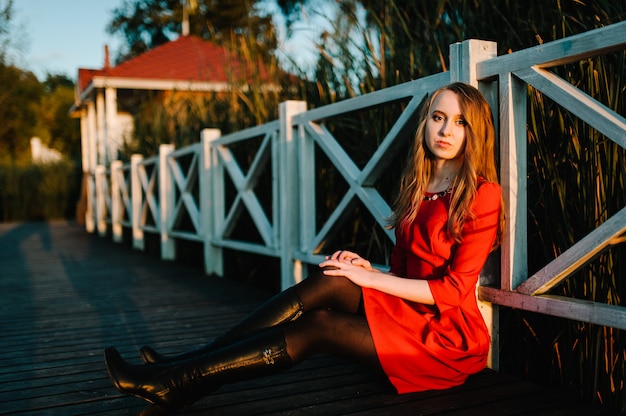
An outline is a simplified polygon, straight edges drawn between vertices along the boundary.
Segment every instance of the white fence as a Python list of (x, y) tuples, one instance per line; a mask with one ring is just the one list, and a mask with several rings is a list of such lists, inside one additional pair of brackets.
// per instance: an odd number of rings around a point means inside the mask
[[(304, 102), (291, 101), (280, 104), (280, 120), (224, 136), (215, 130), (204, 130), (200, 143), (176, 150), (170, 145), (161, 145), (159, 156), (146, 159), (134, 155), (129, 166), (114, 161), (108, 169), (98, 166), (90, 183), (87, 228), (105, 234), (110, 229), (115, 240), (121, 240), (123, 227), (132, 228), (134, 248), (143, 248), (143, 233), (160, 233), (163, 259), (174, 259), (176, 238), (203, 242), (206, 272), (222, 275), (222, 250), (226, 248), (281, 258), (281, 287), (286, 288), (305, 277), (304, 264), (318, 264), (322, 255), (317, 249), (333, 230), (349, 219), (345, 214), (358, 201), (374, 218), (383, 221), (392, 211), (374, 186), (390, 160), (387, 154), (398, 150), (399, 140), (414, 129), (415, 112), (426, 95), (440, 86), (455, 81), (463, 81), (478, 86), (491, 103), (499, 126), (501, 171), (507, 221), (507, 230), (501, 252), (499, 284), (478, 287), (479, 298), (483, 301), (622, 329), (626, 329), (626, 308), (545, 294), (550, 288), (570, 276), (602, 251), (624, 241), (626, 230), (626, 207), (532, 276), (528, 276), (527, 263), (526, 131), (527, 113), (527, 84), (541, 92), (622, 147), (626, 147), (626, 119), (555, 75), (548, 68), (606, 53), (626, 50), (626, 21), (603, 28), (496, 58), (495, 43), (472, 40), (450, 46), (450, 71), (334, 104), (308, 111)], [(380, 106), (400, 100), (407, 101), (404, 110), (365, 167), (359, 168), (325, 126), (323, 120), (341, 114)], [(317, 145), (349, 185), (347, 190), (325, 224), (315, 224), (315, 182), (317, 177), (314, 150)], [(242, 241), (229, 236), (244, 213), (249, 215), (260, 242)], [(245, 142), (259, 143), (256, 154), (246, 170), (241, 168), (232, 152), (231, 146)], [(265, 169), (271, 169), (271, 213), (265, 210), (255, 187)], [(497, 313), (493, 322), (486, 302), (484, 317), (493, 325), (492, 342), (498, 343)], [(231, 183), (236, 192), (227, 203), (226, 181)], [(388, 238), (393, 241), (393, 233), (387, 232)]]

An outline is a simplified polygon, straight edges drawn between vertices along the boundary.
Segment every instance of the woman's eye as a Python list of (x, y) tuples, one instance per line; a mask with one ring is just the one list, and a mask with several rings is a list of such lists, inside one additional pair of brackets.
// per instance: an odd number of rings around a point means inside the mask
[(460, 119), (456, 120), (456, 123), (461, 126), (466, 126), (467, 124), (467, 122), (463, 119)]
[(439, 115), (433, 115), (432, 118), (434, 121), (442, 121), (443, 119), (443, 117)]

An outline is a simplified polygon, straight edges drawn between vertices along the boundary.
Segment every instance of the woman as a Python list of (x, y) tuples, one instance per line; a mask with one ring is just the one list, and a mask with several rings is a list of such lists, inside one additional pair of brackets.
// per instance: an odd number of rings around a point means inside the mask
[(415, 137), (412, 155), (401, 180), (400, 191), (390, 223), (396, 230), (396, 243), (388, 273), (374, 269), (369, 261), (350, 251), (337, 251), (321, 263), (319, 272), (274, 297), (223, 336), (199, 350), (166, 359), (148, 347), (140, 349), (145, 365), (128, 365), (113, 347), (104, 351), (107, 368), (115, 386), (121, 392), (133, 395), (172, 410), (191, 404), (224, 384), (283, 371), (315, 353), (331, 353), (355, 360), (386, 376), (399, 393), (448, 388), (463, 383), (467, 377), (485, 368), (490, 341), (487, 329), (478, 309), (475, 291), (478, 276), (490, 251), (498, 245), (502, 230), (501, 191), (497, 181), (494, 153), (494, 130), (489, 106), (479, 90), (466, 84), (456, 83), (436, 90), (423, 110)]

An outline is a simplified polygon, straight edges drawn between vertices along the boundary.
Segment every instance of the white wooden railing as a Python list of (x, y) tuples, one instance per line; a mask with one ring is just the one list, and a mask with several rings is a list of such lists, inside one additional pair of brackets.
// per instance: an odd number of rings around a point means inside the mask
[[(541, 92), (622, 147), (626, 147), (626, 120), (554, 74), (548, 68), (606, 53), (626, 50), (626, 21), (603, 28), (496, 58), (496, 45), (492, 42), (470, 40), (450, 46), (450, 71), (309, 111), (304, 102), (292, 101), (280, 104), (280, 120), (224, 136), (214, 129), (205, 129), (199, 143), (177, 150), (170, 145), (162, 145), (158, 156), (146, 159), (133, 155), (130, 166), (115, 162), (108, 168), (98, 166), (90, 182), (87, 227), (91, 232), (95, 227), (104, 236), (110, 228), (116, 241), (120, 241), (124, 226), (132, 229), (134, 247), (143, 249), (143, 234), (147, 232), (160, 234), (163, 259), (174, 259), (176, 238), (203, 242), (206, 273), (223, 274), (222, 250), (226, 248), (281, 258), (281, 284), (284, 289), (305, 277), (304, 264), (316, 264), (322, 259), (317, 247), (343, 222), (354, 203), (360, 202), (384, 230), (382, 222), (392, 210), (375, 188), (379, 176), (400, 144), (399, 139), (413, 130), (417, 107), (428, 93), (449, 82), (462, 81), (478, 86), (490, 102), (498, 123), (500, 142), (501, 175), (508, 228), (501, 251), (499, 281), (477, 288), (487, 322), (493, 327), (492, 338), (495, 346), (498, 342), (497, 313), (492, 321), (491, 304), (508, 306), (626, 330), (626, 307), (547, 295), (548, 290), (612, 245), (623, 242), (626, 231), (626, 207), (532, 276), (528, 276), (527, 245), (526, 146), (527, 84)], [(406, 99), (405, 108), (379, 147), (361, 170), (323, 124), (326, 118), (387, 104)], [(348, 189), (325, 224), (315, 224), (315, 145), (323, 152), (348, 184)], [(271, 213), (265, 213), (255, 188), (262, 171), (269, 168), (271, 172)], [(258, 238), (255, 242), (232, 238), (231, 233), (245, 211), (249, 215)], [(240, 143), (258, 143), (257, 151), (247, 170), (241, 168), (231, 149)], [(227, 179), (234, 188), (234, 198), (227, 204)], [(492, 357), (492, 366), (497, 367), (497, 357)], [(393, 233), (385, 231), (393, 243)]]

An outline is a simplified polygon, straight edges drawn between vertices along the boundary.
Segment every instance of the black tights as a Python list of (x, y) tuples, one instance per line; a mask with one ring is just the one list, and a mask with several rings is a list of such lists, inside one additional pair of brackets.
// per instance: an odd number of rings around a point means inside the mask
[(317, 272), (294, 287), (303, 305), (303, 313), (301, 317), (284, 325), (287, 351), (294, 364), (303, 360), (312, 354), (321, 353), (328, 353), (355, 360), (375, 371), (382, 373), (382, 369), (378, 360), (371, 333), (365, 317), (361, 310), (362, 294), (361, 288), (345, 278), (334, 276), (327, 276)]

